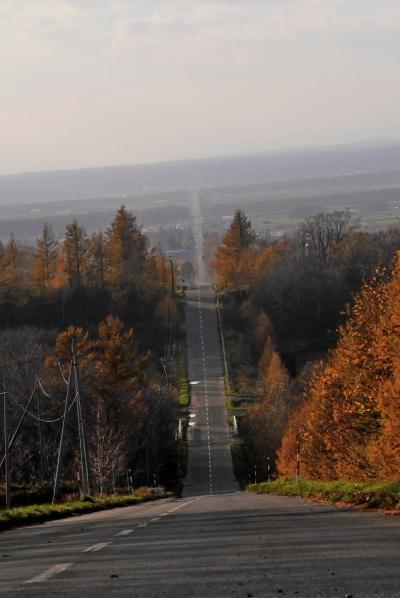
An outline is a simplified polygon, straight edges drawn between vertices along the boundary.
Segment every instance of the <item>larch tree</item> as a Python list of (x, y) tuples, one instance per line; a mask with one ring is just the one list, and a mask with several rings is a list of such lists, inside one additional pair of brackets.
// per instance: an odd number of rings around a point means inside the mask
[(119, 397), (126, 391), (130, 392), (138, 382), (143, 381), (143, 361), (139, 354), (132, 329), (125, 330), (123, 324), (119, 318), (109, 315), (104, 321), (99, 324), (96, 346), (98, 353), (95, 369), (94, 385), (98, 393), (108, 400), (115, 407)]
[(76, 357), (80, 370), (83, 379), (86, 379), (90, 374), (92, 370), (92, 366), (97, 356), (94, 342), (91, 339), (87, 330), (81, 327), (71, 326), (58, 334), (55, 346), (55, 355), (46, 357), (45, 366), (49, 383), (56, 386), (61, 382), (60, 377), (68, 378), (70, 366), (72, 358), (72, 344), (73, 342)]
[(52, 228), (49, 224), (45, 223), (42, 232), (42, 236), (36, 240), (36, 248), (33, 267), (32, 268), (31, 277), (33, 288), (40, 293), (44, 292), (50, 287), (56, 271), (56, 264), (58, 253), (58, 243)]
[(61, 266), (70, 287), (79, 289), (85, 283), (85, 276), (87, 268), (87, 263), (89, 243), (89, 239), (86, 231), (75, 219), (72, 223), (66, 226), (64, 243), (63, 241), (61, 252), (62, 259)]
[(110, 315), (99, 324), (96, 345), (97, 356), (93, 372), (91, 387), (93, 402), (91, 434), (89, 439), (92, 450), (94, 470), (100, 490), (109, 485), (112, 472), (120, 474), (128, 456), (134, 456), (138, 421), (142, 417), (139, 412), (142, 407), (139, 403), (140, 387), (145, 381), (144, 376), (143, 359), (139, 353), (132, 329), (126, 330), (121, 320), (114, 316)]
[[(382, 316), (388, 309), (388, 287), (384, 279), (378, 278), (365, 284), (357, 297), (346, 324), (340, 330), (340, 338), (337, 346), (330, 354), (326, 365), (312, 378), (305, 402), (296, 418), (290, 422), (283, 441), (279, 462), (280, 472), (286, 475), (293, 468), (294, 438), (301, 436), (301, 456), (303, 471), (306, 475), (319, 479), (354, 479), (369, 480), (377, 475), (377, 465), (371, 457), (371, 447), (380, 435), (382, 414), (379, 402), (379, 389), (384, 387), (389, 377), (382, 372), (379, 357), (383, 354), (377, 351), (376, 339), (380, 335)], [(298, 425), (298, 421), (302, 421), (302, 429), (298, 432), (292, 428)]]
[(107, 265), (107, 259), (105, 245), (105, 240), (102, 231), (98, 231), (91, 235), (88, 247), (87, 268), (87, 272), (88, 282), (97, 288), (104, 289)]
[(147, 255), (148, 245), (147, 237), (143, 234), (137, 223), (136, 216), (122, 205), (106, 232), (106, 250), (108, 261), (108, 267), (107, 276), (109, 281), (113, 287), (123, 286), (134, 284), (137, 279), (143, 272)]
[(12, 234), (9, 240), (5, 247), (0, 266), (1, 278), (1, 283), (5, 290), (17, 293), (22, 289), (24, 281), (24, 253), (20, 243), (16, 240)]
[(219, 282), (225, 287), (232, 287), (246, 285), (251, 281), (254, 262), (255, 252), (253, 248), (256, 238), (256, 234), (249, 219), (241, 210), (237, 210), (230, 226), (223, 239), (223, 245), (218, 248), (213, 261), (213, 265), (216, 270)]
[(385, 309), (382, 309), (375, 335), (372, 350), (374, 356), (376, 371), (376, 398), (379, 414), (379, 434), (371, 441), (368, 452), (370, 460), (375, 466), (379, 476), (387, 478), (398, 479), (400, 472), (400, 445), (399, 440), (400, 418), (400, 303), (400, 253), (396, 258), (392, 277), (386, 288), (386, 296)]

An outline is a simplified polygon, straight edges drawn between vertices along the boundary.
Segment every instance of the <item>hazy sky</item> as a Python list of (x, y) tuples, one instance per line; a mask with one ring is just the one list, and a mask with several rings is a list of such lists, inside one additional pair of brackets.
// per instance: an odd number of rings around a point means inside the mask
[(0, 173), (140, 162), (252, 152), (297, 146), (400, 137), (400, 0), (45, 0), (0, 0)]

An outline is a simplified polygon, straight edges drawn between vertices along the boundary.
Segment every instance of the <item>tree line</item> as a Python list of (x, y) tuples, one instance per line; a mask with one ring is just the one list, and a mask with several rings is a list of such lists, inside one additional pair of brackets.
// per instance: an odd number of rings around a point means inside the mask
[[(400, 247), (400, 229), (393, 227), (381, 232), (370, 233), (358, 229), (349, 210), (318, 214), (305, 220), (294, 233), (286, 235), (275, 241), (257, 235), (246, 215), (240, 211), (236, 213), (229, 229), (209, 261), (209, 266), (221, 295), (224, 330), (229, 359), (231, 384), (235, 393), (252, 399), (240, 424), (251, 468), (255, 465), (266, 476), (267, 458), (285, 474), (294, 472), (297, 443), (301, 438), (304, 461), (306, 457), (306, 439), (310, 433), (307, 427), (300, 433), (292, 421), (299, 422), (298, 409), (307, 409), (309, 396), (314, 396), (313, 413), (320, 402), (321, 376), (327, 375), (323, 364), (330, 363), (332, 351), (340, 351), (344, 326), (353, 316), (358, 304), (357, 293), (366, 293), (364, 285), (376, 287), (375, 280), (377, 269), (383, 268), (386, 273), (391, 271), (394, 256)], [(325, 388), (327, 404), (342, 404), (342, 397)], [(311, 477), (323, 476), (322, 471), (315, 468), (310, 465), (304, 473)], [(342, 446), (343, 452), (347, 441), (352, 442), (355, 437), (349, 426)], [(341, 441), (340, 428), (331, 427), (331, 433), (339, 445)], [(331, 469), (325, 477), (345, 476), (345, 471)], [(205, 253), (214, 240), (205, 238)], [(349, 476), (363, 475), (356, 467)], [(327, 414), (325, 426), (332, 425)], [(357, 463), (354, 455), (347, 462)], [(314, 432), (320, 426), (315, 421)], [(334, 367), (339, 371), (343, 364)]]
[[(13, 237), (0, 250), (0, 356), (7, 400), (9, 439), (23, 416), (23, 425), (10, 451), (11, 479), (17, 485), (42, 482), (51, 484), (55, 474), (64, 406), (68, 412), (62, 461), (63, 479), (77, 481), (79, 475), (77, 465), (81, 459), (78, 438), (77, 400), (71, 395), (66, 402), (65, 395), (74, 344), (79, 370), (80, 388), (87, 432), (93, 490), (107, 493), (118, 485), (163, 483), (173, 487), (179, 476), (178, 449), (175, 439), (177, 400), (174, 384), (175, 364), (172, 346), (179, 346), (180, 312), (172, 295), (174, 273), (168, 260), (159, 252), (151, 248), (147, 238), (138, 225), (134, 214), (122, 206), (105, 232), (97, 232), (90, 236), (76, 220), (67, 226), (63, 241), (57, 240), (51, 227), (46, 223), (34, 247), (25, 246)], [(4, 426), (1, 427), (1, 440), (4, 447)]]

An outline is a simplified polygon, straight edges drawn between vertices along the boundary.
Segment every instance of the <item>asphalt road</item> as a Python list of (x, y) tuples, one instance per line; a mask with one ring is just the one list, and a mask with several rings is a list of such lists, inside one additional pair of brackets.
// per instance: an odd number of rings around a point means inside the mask
[(238, 486), (234, 477), (230, 452), (231, 439), (228, 430), (223, 383), (223, 377), (214, 297), (210, 287), (206, 286), (187, 292), (186, 317), (188, 348), (188, 367), (191, 384), (191, 421), (196, 424), (197, 435), (193, 432), (189, 445), (188, 471), (184, 489), (184, 496), (212, 494), (237, 490)]
[(5, 532), (0, 537), (0, 595), (36, 597), (58, 596), (101, 597), (110, 595), (142, 598), (165, 597), (247, 597), (251, 596), (352, 597), (400, 596), (400, 527), (398, 519), (373, 513), (363, 513), (310, 503), (297, 499), (253, 495), (241, 492), (164, 501), (87, 515), (67, 520)]

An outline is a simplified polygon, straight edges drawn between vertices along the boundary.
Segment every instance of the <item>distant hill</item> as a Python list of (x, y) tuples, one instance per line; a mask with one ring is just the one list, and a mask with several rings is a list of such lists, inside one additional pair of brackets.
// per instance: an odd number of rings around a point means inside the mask
[(0, 205), (26, 203), (102, 198), (122, 198), (138, 194), (160, 192), (176, 189), (194, 189), (227, 185), (237, 185), (283, 181), (306, 178), (333, 176), (347, 173), (366, 172), (376, 172), (400, 169), (400, 142), (396, 144), (383, 144), (348, 146), (270, 153), (244, 156), (160, 163), (144, 165), (109, 167), (21, 174), (17, 175), (0, 176)]

